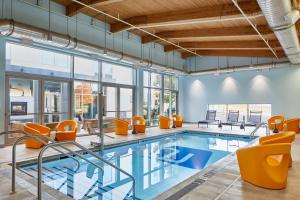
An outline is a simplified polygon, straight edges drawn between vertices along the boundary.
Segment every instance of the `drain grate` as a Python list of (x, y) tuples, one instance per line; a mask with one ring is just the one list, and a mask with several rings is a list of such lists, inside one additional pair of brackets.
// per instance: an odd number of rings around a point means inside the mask
[(217, 172), (214, 170), (212, 170), (208, 172), (202, 175), (204, 176), (202, 177), (209, 178), (216, 174)]
[(205, 182), (207, 180), (201, 179), (196, 179), (195, 181), (189, 184), (172, 195), (169, 197), (165, 199), (168, 200), (177, 200), (184, 196), (184, 195), (188, 193), (197, 187)]

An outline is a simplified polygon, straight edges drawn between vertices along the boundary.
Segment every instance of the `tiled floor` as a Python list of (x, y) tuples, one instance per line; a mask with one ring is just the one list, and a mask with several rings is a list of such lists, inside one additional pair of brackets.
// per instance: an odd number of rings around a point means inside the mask
[[(216, 163), (202, 171), (198, 174), (187, 180), (176, 187), (158, 197), (157, 199), (230, 199), (279, 199), (284, 199), (293, 200), (300, 199), (300, 190), (298, 189), (300, 184), (300, 136), (297, 136), (296, 141), (293, 146), (292, 151), (294, 161), (293, 166), (289, 171), (288, 186), (285, 190), (268, 190), (256, 187), (241, 180), (239, 174), (239, 170), (236, 161), (235, 155), (227, 157), (221, 161)], [(0, 199), (36, 199), (36, 181), (21, 172), (17, 172), (17, 194), (10, 195), (11, 167), (7, 164), (11, 162), (11, 147), (0, 148)], [(221, 131), (216, 127), (211, 127), (207, 129), (203, 127), (198, 128), (193, 124), (185, 124), (183, 128), (165, 130), (161, 130), (157, 128), (149, 128), (146, 134), (123, 136), (110, 135), (115, 137), (115, 140), (105, 136), (105, 145), (112, 145), (142, 139), (148, 137), (157, 136), (173, 132), (185, 130), (199, 130), (209, 132), (219, 132), (231, 134), (242, 134), (249, 135), (252, 129), (241, 131), (237, 126), (232, 131), (226, 127)], [(17, 152), (18, 161), (22, 161), (30, 159), (36, 158), (38, 151), (25, 148), (24, 145), (18, 145)], [(44, 187), (43, 199), (69, 199), (66, 196), (48, 187)], [(90, 142), (99, 140), (98, 136), (88, 136), (84, 137), (78, 137), (77, 142), (91, 149)], [(188, 192), (179, 193), (185, 186), (192, 183), (194, 189)], [(56, 151), (48, 150), (45, 156), (56, 154)], [(265, 135), (265, 130), (261, 129), (257, 135)], [(76, 150), (76, 148), (69, 146), (71, 148)], [(179, 194), (177, 196), (173, 194)]]

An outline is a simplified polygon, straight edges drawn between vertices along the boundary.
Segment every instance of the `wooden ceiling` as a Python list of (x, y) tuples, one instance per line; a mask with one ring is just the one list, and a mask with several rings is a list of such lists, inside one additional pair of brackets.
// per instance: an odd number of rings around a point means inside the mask
[[(200, 55), (209, 56), (226, 56), (259, 57), (275, 57), (248, 22), (244, 19), (238, 10), (230, 0), (82, 0), (80, 1), (102, 11), (126, 21), (131, 24), (155, 34), (160, 37), (168, 40), (190, 50), (195, 51)], [(276, 52), (279, 57), (286, 57), (279, 43), (274, 34), (269, 28), (256, 0), (238, 0), (239, 5), (255, 25)], [(151, 42), (156, 42), (162, 44), (165, 48), (166, 52), (175, 50), (181, 52), (183, 59), (193, 55), (193, 54), (171, 45), (152, 36), (148, 35), (121, 22), (108, 18), (107, 21), (111, 26), (111, 32), (115, 33), (126, 30), (141, 36), (144, 44)], [(79, 12), (104, 21), (104, 16), (88, 8), (82, 6), (70, 0), (54, 0), (57, 2), (66, 6), (66, 15), (72, 16)]]

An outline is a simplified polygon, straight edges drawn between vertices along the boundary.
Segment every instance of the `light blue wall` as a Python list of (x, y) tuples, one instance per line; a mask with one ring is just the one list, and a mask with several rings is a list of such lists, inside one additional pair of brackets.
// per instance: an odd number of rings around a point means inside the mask
[(265, 70), (261, 72), (252, 71), (232, 73), (228, 75), (224, 74), (217, 76), (212, 75), (194, 76), (189, 76), (181, 77), (180, 89), (181, 93), (180, 102), (180, 111), (184, 116), (186, 122), (194, 122), (205, 118), (208, 103), (209, 104), (254, 103), (268, 103), (272, 104), (272, 114), (275, 115), (279, 114), (284, 115), (289, 118), (290, 117), (300, 116), (300, 67), (288, 67), (279, 69)]
[(288, 59), (286, 58), (275, 59), (269, 58), (246, 57), (237, 57), (211, 56), (208, 56), (204, 57), (190, 57), (186, 59), (187, 70), (190, 72), (198, 71), (204, 69), (211, 69), (221, 67), (219, 68), (238, 66), (248, 65), (253, 64), (253, 65), (258, 64), (270, 63), (275, 62), (279, 62), (288, 61)]

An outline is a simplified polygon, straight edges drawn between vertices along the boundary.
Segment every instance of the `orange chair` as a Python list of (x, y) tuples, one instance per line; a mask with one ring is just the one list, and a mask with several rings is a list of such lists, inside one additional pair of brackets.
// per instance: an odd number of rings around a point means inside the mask
[(59, 123), (56, 128), (56, 135), (55, 140), (58, 141), (75, 141), (76, 139), (77, 128), (78, 126), (77, 122), (73, 120), (66, 120)]
[(276, 129), (279, 131), (282, 131), (283, 129), (283, 125), (285, 120), (284, 116), (272, 116), (272, 117), (268, 119), (268, 126), (270, 130), (274, 130), (275, 128), (276, 125)]
[(183, 121), (183, 117), (180, 115), (173, 114), (172, 116), (173, 120), (173, 125), (174, 123), (176, 127), (182, 127)]
[(300, 128), (299, 124), (300, 122), (300, 118), (291, 118), (293, 119), (289, 119), (284, 121), (283, 130), (286, 131), (294, 131), (296, 133), (300, 133)]
[[(294, 142), (295, 138), (295, 132), (291, 131), (287, 131), (289, 132), (284, 132), (267, 136), (261, 137), (259, 139), (259, 144), (262, 145), (270, 144), (285, 143), (290, 143)], [(292, 158), (290, 154), (289, 164), (290, 168), (292, 165)], [(278, 159), (278, 157), (273, 157), (274, 159)]]
[(171, 119), (167, 117), (163, 116), (159, 116), (159, 128), (162, 129), (169, 129), (171, 125)]
[(132, 122), (134, 130), (138, 133), (145, 133), (146, 125), (146, 121), (143, 117), (139, 116), (136, 116), (132, 118)]
[[(286, 188), (289, 163), (289, 157), (291, 150), (291, 143), (281, 143), (279, 144), (272, 144), (260, 145), (252, 147), (244, 148), (237, 150), (236, 155), (237, 153), (238, 162), (242, 179), (253, 184), (264, 188), (273, 189), (281, 189)], [(274, 156), (280, 156), (280, 159), (273, 159)]]
[[(50, 135), (51, 129), (42, 125), (34, 123), (26, 123), (24, 126), (24, 132), (28, 134), (37, 135), (44, 135), (50, 137)], [(38, 149), (44, 146), (45, 145), (39, 142), (34, 139), (30, 138), (25, 140), (25, 145), (27, 148), (31, 148)], [(48, 143), (48, 140), (43, 138), (41, 138), (39, 139), (45, 142)]]
[(115, 119), (114, 121), (115, 123), (115, 134), (118, 135), (128, 135), (128, 129), (129, 123), (127, 121), (119, 119)]

